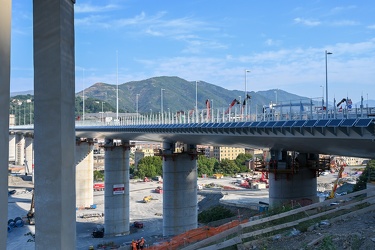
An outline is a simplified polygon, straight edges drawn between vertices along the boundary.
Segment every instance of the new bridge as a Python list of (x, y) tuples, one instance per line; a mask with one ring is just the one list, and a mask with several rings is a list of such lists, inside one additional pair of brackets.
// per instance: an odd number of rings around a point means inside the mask
[[(122, 119), (120, 123), (97, 126), (76, 125), (74, 119), (75, 74), (74, 19), (74, 0), (49, 1), (33, 0), (34, 76), (35, 104), (35, 127), (11, 128), (14, 134), (9, 134), (9, 109), (0, 109), (0, 168), (0, 249), (6, 249), (7, 234), (5, 230), (7, 219), (7, 173), (9, 146), (13, 140), (25, 140), (25, 158), (35, 155), (35, 188), (36, 230), (35, 245), (37, 249), (76, 249), (76, 206), (90, 204), (92, 197), (92, 138), (105, 138), (105, 231), (107, 235), (120, 235), (129, 233), (129, 163), (131, 140), (142, 140), (163, 141), (163, 148), (161, 154), (163, 158), (163, 235), (174, 235), (197, 227), (197, 144), (207, 144), (270, 148), (268, 169), (270, 174), (270, 203), (275, 203), (303, 199), (312, 202), (316, 202), (316, 176), (328, 166), (319, 161), (318, 153), (366, 157), (372, 157), (374, 150), (374, 124), (372, 109), (361, 108), (341, 115), (336, 110), (315, 115), (312, 109), (307, 113), (295, 117), (292, 112), (266, 113), (247, 120), (247, 115), (214, 115), (204, 121), (197, 114), (194, 121), (188, 118), (166, 119), (163, 114), (158, 121), (137, 116), (127, 121)], [(0, 0), (2, 4), (0, 11), (0, 106), (6, 108), (9, 104), (10, 81), (11, 0)], [(182, 151), (176, 151), (175, 142), (181, 142), (185, 145)], [(298, 154), (288, 152), (297, 150)], [(49, 213), (40, 211), (54, 211)]]
[[(97, 139), (105, 139), (105, 183), (107, 188), (105, 192), (105, 228), (108, 235), (125, 234), (129, 232), (129, 214), (123, 212), (129, 210), (129, 151), (133, 140), (163, 142), (163, 148), (160, 153), (163, 158), (163, 188), (164, 192), (163, 217), (163, 234), (167, 236), (182, 233), (197, 226), (197, 202), (196, 198), (197, 188), (197, 145), (214, 145), (269, 149), (269, 154), (262, 164), (261, 171), (268, 171), (270, 178), (269, 197), (271, 206), (286, 202), (295, 201), (306, 204), (317, 202), (317, 175), (330, 168), (330, 161), (319, 159), (319, 154), (338, 155), (368, 158), (372, 158), (375, 147), (374, 120), (372, 114), (373, 108), (347, 110), (343, 113), (325, 113), (311, 112), (311, 107), (303, 112), (285, 112), (275, 109), (271, 115), (262, 114), (253, 116), (233, 113), (221, 113), (219, 108), (216, 115), (205, 110), (198, 111), (199, 115), (186, 116), (165, 114), (155, 118), (138, 114), (124, 116), (115, 121), (106, 123), (94, 121), (77, 121), (75, 127), (76, 145), (75, 149), (76, 183), (76, 207), (89, 207), (93, 201), (92, 187), (93, 181), (91, 174), (93, 167), (92, 143)], [(30, 125), (10, 127), (11, 146), (25, 140), (25, 159), (29, 159), (32, 154), (34, 126)], [(182, 150), (176, 148), (176, 143), (185, 145)], [(212, 116), (204, 117), (209, 112)], [(114, 188), (121, 190), (116, 193)]]

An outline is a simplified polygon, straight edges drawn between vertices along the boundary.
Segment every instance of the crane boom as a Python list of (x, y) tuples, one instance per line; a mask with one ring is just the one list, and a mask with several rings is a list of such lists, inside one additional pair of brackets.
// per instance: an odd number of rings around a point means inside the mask
[(342, 176), (342, 174), (346, 165), (347, 165), (345, 161), (344, 160), (340, 158), (339, 161), (339, 166), (340, 166), (337, 178), (332, 189), (330, 194), (327, 198), (327, 199), (331, 199), (335, 197), (335, 195), (337, 188), (339, 180)]

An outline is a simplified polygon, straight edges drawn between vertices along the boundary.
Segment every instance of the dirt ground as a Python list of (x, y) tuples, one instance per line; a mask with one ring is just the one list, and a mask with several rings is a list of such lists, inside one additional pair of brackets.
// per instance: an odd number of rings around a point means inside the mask
[(290, 230), (290, 229), (281, 234), (268, 237), (264, 237), (252, 243), (244, 249), (258, 249), (281, 250), (319, 249), (326, 250), (342, 249), (361, 250), (368, 250), (375, 249), (375, 211), (372, 212), (352, 217), (347, 219), (332, 223), (328, 221), (317, 221), (315, 226), (309, 231), (305, 232), (301, 232)]

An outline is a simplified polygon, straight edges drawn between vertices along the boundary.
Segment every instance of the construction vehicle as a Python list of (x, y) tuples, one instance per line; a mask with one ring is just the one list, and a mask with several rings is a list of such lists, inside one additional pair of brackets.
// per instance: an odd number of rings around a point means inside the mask
[(144, 227), (144, 224), (142, 222), (136, 221), (133, 223), (133, 225), (135, 228), (139, 228), (140, 229)]
[(264, 172), (261, 173), (261, 178), (259, 180), (260, 182), (264, 182), (264, 183), (268, 184), (268, 177), (266, 173)]
[(242, 104), (236, 99), (234, 99), (231, 103), (229, 107), (225, 112), (225, 114), (229, 114), (231, 111), (232, 107), (236, 104)]
[(157, 193), (162, 194), (163, 192), (163, 190), (161, 186), (159, 186), (155, 189), (155, 193)]
[(93, 230), (92, 234), (93, 238), (103, 238), (104, 236), (104, 232), (105, 230), (103, 226), (101, 225), (97, 225), (95, 229)]
[(220, 179), (224, 177), (224, 176), (225, 175), (221, 174), (216, 173), (218, 174), (213, 174), (213, 178), (218, 179)]
[(35, 191), (33, 189), (31, 204), (30, 209), (27, 214), (26, 216), (27, 216), (28, 221), (30, 225), (35, 225), (34, 210), (34, 204), (35, 206), (34, 199), (34, 195)]
[(150, 195), (148, 196), (144, 196), (143, 201), (145, 203), (147, 203), (151, 201), (152, 200), (152, 196)]
[(328, 195), (327, 199), (331, 199), (335, 198), (335, 195), (340, 178), (342, 178), (342, 176), (345, 166), (347, 166), (346, 162), (342, 159), (340, 158), (337, 163), (339, 166), (339, 168), (338, 175), (331, 191), (329, 197)]
[(143, 182), (151, 182), (149, 181), (151, 180), (146, 177), (144, 177)]

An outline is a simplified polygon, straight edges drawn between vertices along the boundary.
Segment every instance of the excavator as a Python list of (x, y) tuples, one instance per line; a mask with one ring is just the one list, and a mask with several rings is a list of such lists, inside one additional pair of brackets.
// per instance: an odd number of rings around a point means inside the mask
[(340, 168), (339, 169), (337, 178), (331, 191), (329, 197), (328, 195), (327, 199), (331, 199), (335, 198), (335, 195), (339, 181), (342, 176), (344, 169), (347, 165), (345, 161), (344, 160), (340, 158), (339, 160), (338, 158), (338, 164)]
[(34, 200), (34, 196), (35, 190), (33, 190), (31, 204), (30, 209), (27, 214), (26, 216), (27, 216), (28, 221), (30, 225), (35, 225), (34, 210), (34, 204), (35, 206)]

